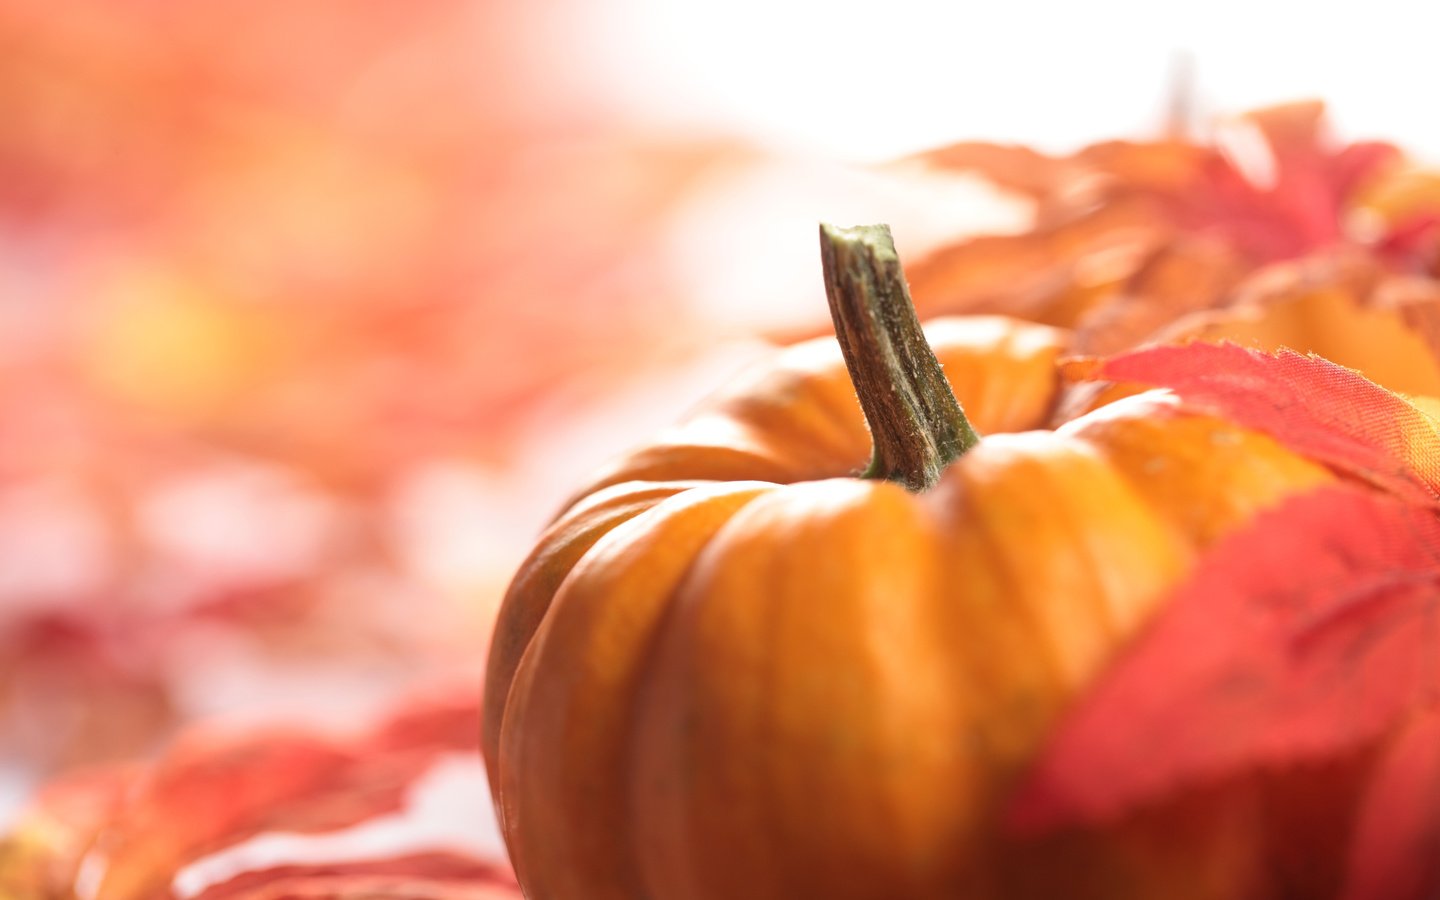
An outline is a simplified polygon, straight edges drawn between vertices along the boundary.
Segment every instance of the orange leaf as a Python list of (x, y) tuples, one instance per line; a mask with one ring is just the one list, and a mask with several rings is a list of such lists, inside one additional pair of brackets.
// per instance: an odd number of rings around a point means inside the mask
[(1002, 187), (1031, 195), (1040, 196), (1057, 191), (1067, 176), (1073, 177), (1077, 169), (1074, 163), (1049, 156), (1025, 146), (974, 141), (967, 141), (941, 147), (908, 157), (904, 162), (918, 162), (940, 169), (978, 174)]

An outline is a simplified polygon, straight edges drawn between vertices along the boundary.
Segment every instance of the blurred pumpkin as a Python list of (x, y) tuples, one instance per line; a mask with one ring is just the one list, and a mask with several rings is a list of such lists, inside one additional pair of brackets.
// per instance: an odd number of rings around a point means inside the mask
[[(1025, 845), (996, 828), (1002, 799), (1066, 706), (1211, 544), (1285, 498), (1335, 479), (1329, 470), (1234, 422), (1188, 409), (1160, 391), (1128, 398), (1044, 432), (1061, 390), (1055, 363), (1070, 337), (1061, 329), (994, 317), (933, 321), (927, 332), (940, 366), (925, 348), (886, 229), (821, 230), (827, 282), (839, 337), (788, 349), (772, 369), (722, 395), (676, 430), (607, 471), (550, 527), (514, 580), (500, 614), (489, 663), (483, 743), (505, 835), (521, 882), (530, 898), (924, 898), (994, 896), (1235, 896), (1236, 880), (1253, 891), (1267, 867), (1265, 843), (1235, 820), (1239, 806), (1210, 798), (1175, 803), (1143, 827), (1121, 826), (1100, 840), (1072, 835)], [(874, 434), (872, 466), (859, 478)]]

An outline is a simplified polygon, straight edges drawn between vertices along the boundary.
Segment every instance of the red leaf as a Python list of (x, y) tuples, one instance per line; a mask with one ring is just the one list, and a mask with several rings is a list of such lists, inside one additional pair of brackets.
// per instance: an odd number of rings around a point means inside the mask
[(1370, 781), (1365, 800), (1360, 811), (1350, 853), (1349, 869), (1344, 896), (1350, 900), (1416, 900), (1430, 896), (1440, 882), (1440, 711), (1430, 709), (1413, 720), (1386, 752)]
[(406, 712), (355, 738), (334, 737), (295, 729), (231, 733), (197, 728), (183, 738), (138, 785), (105, 836), (106, 866), (98, 896), (104, 900), (139, 900), (159, 895), (180, 869), (212, 852), (269, 831), (320, 832), (343, 828), (401, 808), (412, 783), (446, 753), (478, 756), (479, 714), (478, 690), (413, 700)]
[(1395, 147), (1374, 141), (1340, 146), (1326, 135), (1322, 103), (1300, 102), (1258, 110), (1235, 121), (1221, 135), (1237, 139), (1214, 144), (1141, 143), (1115, 142), (1088, 147), (1075, 157), (1117, 180), (1112, 194), (1134, 193), (1158, 203), (1173, 223), (1190, 232), (1219, 237), (1258, 263), (1296, 257), (1317, 249), (1332, 247), (1346, 238), (1346, 213), (1358, 190), (1401, 155)]
[(1350, 198), (1385, 169), (1398, 163), (1402, 158), (1402, 153), (1395, 145), (1380, 141), (1361, 141), (1346, 146), (1330, 158), (1329, 165), (1330, 180), (1338, 196), (1342, 198)]
[(1431, 702), (1439, 684), (1432, 654), (1440, 635), (1440, 520), (1433, 510), (1343, 484), (1293, 499), (1216, 545), (1154, 623), (1067, 717), (1044, 751), (1010, 809), (1010, 824), (1023, 831), (1106, 820), (1179, 790), (1261, 766), (1322, 758), (1374, 739), (1419, 704)]
[(1100, 361), (1084, 360), (1068, 364), (1067, 374), (1080, 379), (1131, 382), (1170, 389), (1189, 404), (1212, 409), (1246, 426), (1270, 434), (1287, 447), (1411, 501), (1426, 504), (1440, 503), (1440, 438), (1436, 421), (1405, 399), (1373, 383), (1360, 374), (1320, 358), (1283, 350), (1271, 355), (1232, 344), (1194, 343), (1181, 346), (1156, 346)]
[(1323, 105), (1316, 102), (1301, 102), (1257, 110), (1236, 123), (1249, 132), (1261, 156), (1269, 159), (1270, 176), (1257, 183), (1254, 172), (1242, 172), (1223, 150), (1212, 157), (1202, 177), (1173, 199), (1181, 218), (1195, 228), (1216, 228), (1263, 261), (1300, 256), (1309, 250), (1332, 246), (1343, 239), (1346, 204), (1361, 185), (1400, 156), (1397, 148), (1377, 141), (1338, 146), (1325, 135)]
[(509, 867), (448, 853), (423, 853), (388, 859), (325, 865), (293, 865), (246, 873), (202, 891), (194, 900), (349, 900), (517, 900), (522, 895)]

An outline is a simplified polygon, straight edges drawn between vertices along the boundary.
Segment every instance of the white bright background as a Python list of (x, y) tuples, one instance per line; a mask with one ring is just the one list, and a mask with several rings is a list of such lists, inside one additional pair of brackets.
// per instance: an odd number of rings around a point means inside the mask
[(542, 24), (558, 43), (574, 47), (573, 85), (623, 113), (669, 123), (722, 125), (790, 147), (856, 160), (873, 160), (963, 137), (1021, 141), (1056, 149), (1151, 128), (1162, 110), (1172, 63), (1181, 55), (1191, 58), (1203, 109), (1232, 112), (1256, 105), (1316, 96), (1326, 98), (1344, 133), (1393, 136), (1426, 156), (1440, 156), (1440, 123), (1430, 98), (1440, 75), (1440, 5), (1419, 0), (1335, 4), (1225, 0), (1180, 4), (1134, 0), (1079, 2), (926, 2), (922, 0), (799, 2), (740, 0), (719, 4), (649, 0), (609, 0)]
[(1177, 84), (1189, 84), (1190, 123), (1202, 132), (1212, 119), (1275, 103), (1316, 98), (1327, 100), (1332, 128), (1343, 139), (1390, 139), (1422, 160), (1440, 160), (1440, 121), (1428, 100), (1440, 74), (1440, 4), (1401, 0), (1343, 4), (1225, 0), (1187, 4), (1118, 0), (1085, 2), (874, 0), (735, 0), (722, 4), (651, 0), (581, 0), (568, 8), (536, 8), (523, 27), (536, 45), (552, 49), (525, 78), (564, 108), (658, 133), (718, 135), (750, 142), (773, 154), (777, 164), (718, 182), (691, 199), (672, 230), (670, 262), (695, 305), (749, 321), (771, 319), (780, 325), (824, 304), (813, 272), (814, 222), (893, 222), (902, 255), (915, 255), (941, 236), (968, 230), (1010, 230), (1023, 222), (1017, 211), (956, 183), (955, 197), (937, 205), (931, 183), (906, 196), (893, 183), (866, 182), (863, 166), (958, 140), (1018, 142), (1061, 153), (1101, 139), (1154, 136), (1165, 121)]

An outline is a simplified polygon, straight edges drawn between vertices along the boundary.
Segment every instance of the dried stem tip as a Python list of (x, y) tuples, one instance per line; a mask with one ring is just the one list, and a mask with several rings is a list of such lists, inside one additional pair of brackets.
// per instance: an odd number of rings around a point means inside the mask
[(837, 335), (872, 436), (874, 458), (862, 477), (888, 479), (919, 493), (935, 485), (945, 467), (978, 443), (979, 435), (971, 427), (922, 331), (912, 303), (889, 228), (885, 225), (840, 228), (821, 224), (820, 233), (825, 286)]

